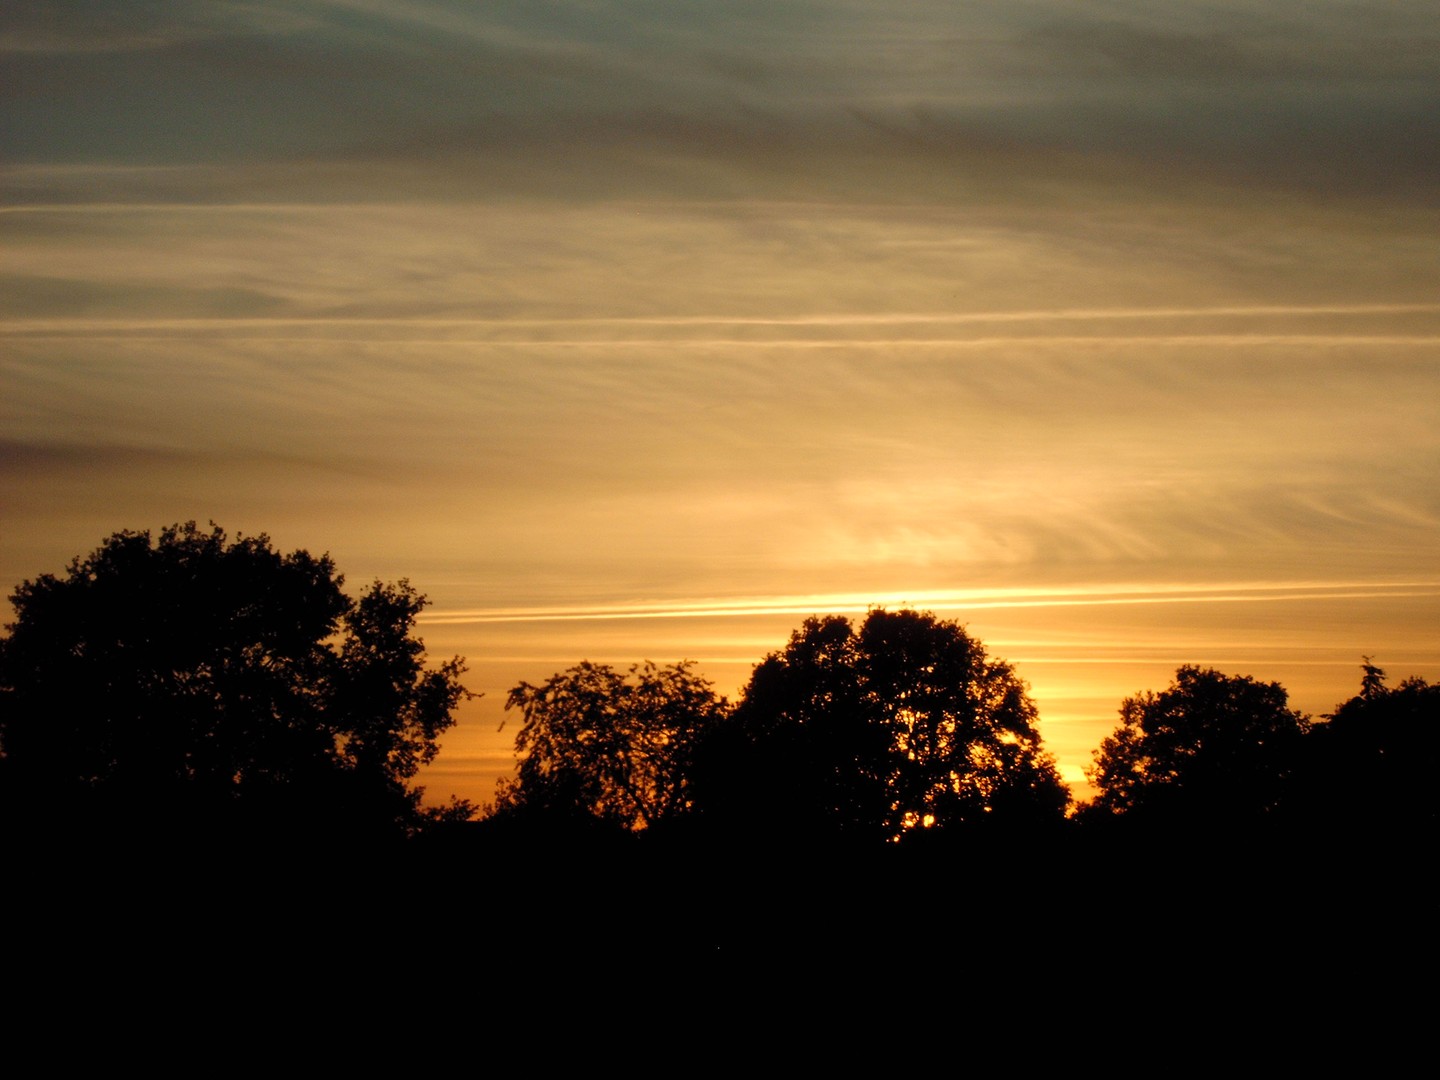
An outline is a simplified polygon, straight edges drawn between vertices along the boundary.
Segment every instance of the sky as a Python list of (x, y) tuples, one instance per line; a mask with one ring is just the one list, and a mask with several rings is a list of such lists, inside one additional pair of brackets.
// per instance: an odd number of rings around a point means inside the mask
[(961, 622), (1033, 687), (1044, 740), (1075, 789), (1126, 695), (1164, 687), (1184, 662), (1284, 683), (1296, 708), (1321, 715), (1358, 690), (1362, 655), (1399, 677), (1440, 678), (1440, 21), (1434, 0), (1158, 2), (867, 0), (285, 0), (32, 0), (0, 11), (0, 583), (56, 572), (114, 532), (193, 520), (333, 556), (352, 586), (406, 577), (431, 600), (420, 630), (434, 659), (465, 655), (475, 692), (423, 780), (434, 801), (453, 793), (484, 803), (513, 760), (506, 691), (580, 662), (694, 661), (728, 698), (807, 615), (914, 606)]

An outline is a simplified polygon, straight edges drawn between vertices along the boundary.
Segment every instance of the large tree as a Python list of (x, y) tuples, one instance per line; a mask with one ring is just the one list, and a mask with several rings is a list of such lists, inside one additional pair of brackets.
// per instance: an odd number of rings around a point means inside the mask
[(1060, 820), (1069, 797), (1039, 739), (1036, 708), (1010, 664), (989, 658), (983, 645), (960, 625), (923, 612), (873, 610), (858, 630), (844, 617), (808, 619), (785, 648), (758, 664), (732, 722), (720, 726), (704, 747), (698, 777), (701, 810), (720, 823), (736, 823), (777, 836), (819, 832), (889, 840), (986, 823), (1027, 824)]
[(1386, 685), (1386, 672), (1365, 658), (1360, 693), (1338, 706), (1334, 714), (1313, 726), (1304, 760), (1303, 791), (1295, 812), (1331, 828), (1382, 829), (1393, 835), (1422, 830), (1435, 831), (1440, 815), (1434, 795), (1435, 778), (1440, 772), (1440, 686), (1412, 676), (1393, 686)]
[(1125, 815), (1133, 819), (1210, 825), (1249, 822), (1273, 813), (1283, 802), (1298, 764), (1309, 720), (1290, 708), (1282, 686), (1187, 665), (1178, 669), (1170, 687), (1159, 693), (1143, 692), (1122, 702), (1119, 727), (1102, 742), (1089, 775), (1098, 792), (1089, 813)]
[(254, 822), (392, 828), (414, 821), (420, 794), (408, 785), (421, 764), (431, 760), (465, 690), (458, 679), (465, 667), (458, 657), (430, 669), (413, 625), (426, 600), (407, 583), (376, 583), (352, 601), (329, 556), (276, 552), (266, 536), (228, 538), (219, 526), (204, 530), (191, 523), (159, 532), (117, 532), (90, 555), (73, 560), (64, 576), (46, 574), (20, 585), (11, 598), (17, 617), (0, 643), (0, 780), (11, 815), (36, 817), (62, 812), (164, 822)]
[(686, 661), (661, 668), (650, 662), (634, 665), (623, 675), (607, 665), (582, 662), (537, 686), (522, 682), (511, 691), (505, 708), (520, 708), (524, 722), (516, 740), (516, 776), (501, 783), (491, 817), (551, 827), (561, 824), (610, 827), (619, 831), (643, 831), (673, 820), (690, 808), (689, 764), (696, 737), (726, 712), (726, 704)]

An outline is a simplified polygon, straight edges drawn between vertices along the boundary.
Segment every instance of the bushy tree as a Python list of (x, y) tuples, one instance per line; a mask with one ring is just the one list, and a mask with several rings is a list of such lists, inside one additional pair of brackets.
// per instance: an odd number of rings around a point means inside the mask
[(1440, 814), (1433, 792), (1436, 777), (1440, 772), (1440, 687), (1414, 676), (1394, 686), (1386, 685), (1386, 672), (1365, 658), (1360, 693), (1338, 706), (1333, 714), (1313, 726), (1304, 768), (1305, 791), (1296, 811), (1331, 827), (1383, 828), (1388, 831), (1435, 830)]
[(1286, 691), (1279, 685), (1187, 665), (1179, 668), (1170, 687), (1159, 693), (1143, 692), (1122, 702), (1119, 727), (1103, 741), (1088, 775), (1098, 792), (1089, 813), (1094, 816), (1124, 815), (1143, 820), (1215, 825), (1254, 820), (1275, 811), (1283, 802), (1299, 760), (1309, 720), (1289, 707)]
[(726, 703), (716, 695), (710, 683), (693, 672), (688, 661), (661, 668), (647, 661), (622, 674), (607, 665), (584, 662), (556, 675), (538, 686), (522, 682), (511, 691), (505, 708), (519, 708), (525, 720), (516, 740), (516, 776), (502, 782), (490, 816), (541, 825), (600, 825), (623, 831), (642, 831), (673, 820), (690, 806), (689, 767), (692, 750), (699, 733), (726, 713)]
[(712, 818), (774, 833), (822, 831), (879, 839), (893, 839), (984, 822), (1017, 824), (1059, 820), (1069, 799), (1050, 758), (1041, 747), (1036, 710), (1025, 685), (1008, 664), (989, 658), (983, 646), (958, 624), (922, 612), (873, 610), (858, 630), (842, 616), (807, 620), (784, 650), (770, 655), (755, 670), (732, 722), (721, 726), (705, 748), (700, 767), (701, 809)]
[(0, 644), (0, 781), (11, 814), (34, 817), (68, 811), (84, 816), (204, 824), (225, 820), (384, 828), (403, 826), (414, 819), (420, 793), (407, 785), (421, 765), (430, 761), (464, 691), (458, 657), (429, 669), (413, 626), (426, 600), (406, 582), (374, 585), (352, 601), (329, 556), (277, 552), (265, 536), (229, 538), (217, 525), (202, 531), (193, 522), (160, 532), (117, 532), (90, 555), (73, 560), (64, 576), (44, 575), (19, 585), (11, 599), (17, 615)]

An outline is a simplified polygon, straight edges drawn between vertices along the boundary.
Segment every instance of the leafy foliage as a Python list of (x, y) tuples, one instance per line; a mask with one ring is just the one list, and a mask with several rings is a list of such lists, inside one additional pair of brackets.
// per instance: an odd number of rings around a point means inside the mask
[(710, 741), (701, 767), (702, 809), (723, 820), (746, 819), (759, 829), (836, 831), (885, 839), (980, 822), (1058, 820), (1069, 800), (1052, 761), (1041, 747), (1034, 704), (1010, 665), (989, 659), (983, 646), (959, 625), (922, 612), (874, 610), (858, 631), (842, 616), (807, 620), (786, 647), (758, 664), (733, 721)]
[(458, 657), (429, 670), (413, 625), (426, 600), (406, 582), (373, 585), (356, 602), (346, 596), (332, 560), (300, 551), (282, 556), (263, 535), (229, 540), (219, 526), (203, 532), (193, 522), (160, 532), (117, 532), (91, 554), (73, 561), (64, 576), (45, 575), (19, 585), (11, 599), (17, 615), (1, 645), (0, 776), (11, 804), (52, 805), (66, 801), (95, 811), (144, 810), (159, 817), (233, 815), (395, 824), (413, 820), (419, 796), (406, 783), (432, 757), (464, 691)]
[(1125, 700), (1120, 709), (1120, 726), (1103, 741), (1088, 776), (1098, 790), (1093, 811), (1177, 820), (1220, 822), (1264, 815), (1280, 806), (1299, 760), (1302, 741), (1310, 726), (1305, 716), (1288, 708), (1286, 691), (1277, 683), (1266, 683), (1187, 665), (1179, 668), (1170, 687), (1159, 693), (1145, 692)]
[(675, 818), (690, 807), (688, 765), (697, 734), (725, 713), (726, 705), (708, 682), (692, 672), (688, 661), (661, 668), (649, 662), (631, 667), (624, 675), (607, 666), (585, 662), (555, 675), (539, 687), (523, 682), (511, 691), (505, 708), (520, 708), (525, 722), (516, 740), (517, 766), (515, 778), (502, 782), (492, 814), (601, 824), (624, 830), (644, 830)]

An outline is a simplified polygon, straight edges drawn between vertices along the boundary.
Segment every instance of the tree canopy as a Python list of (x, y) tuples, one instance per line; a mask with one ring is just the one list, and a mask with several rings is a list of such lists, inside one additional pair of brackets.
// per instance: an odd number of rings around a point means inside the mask
[(1159, 693), (1143, 692), (1122, 702), (1119, 727), (1101, 743), (1088, 777), (1098, 790), (1093, 812), (1127, 815), (1143, 819), (1214, 823), (1251, 820), (1274, 811), (1283, 802), (1288, 785), (1300, 761), (1302, 741), (1310, 727), (1307, 718), (1288, 707), (1287, 693), (1282, 686), (1187, 665), (1178, 669), (1170, 687)]
[(989, 658), (984, 647), (958, 624), (923, 612), (873, 610), (858, 630), (844, 617), (812, 618), (793, 634), (787, 647), (759, 663), (731, 722), (717, 728), (700, 763), (701, 810), (720, 820), (743, 820), (766, 831), (831, 831), (881, 840), (981, 823), (1058, 821), (1069, 799), (1050, 757), (1042, 749), (1029, 690), (1007, 663)]
[(255, 820), (268, 814), (288, 821), (395, 827), (415, 818), (420, 793), (407, 784), (432, 757), (464, 691), (459, 657), (429, 669), (413, 626), (426, 601), (407, 581), (374, 584), (352, 601), (330, 557), (276, 551), (266, 536), (228, 538), (218, 525), (203, 531), (192, 522), (159, 532), (116, 532), (89, 556), (74, 559), (63, 576), (44, 575), (20, 585), (11, 598), (17, 617), (0, 643), (0, 781), (12, 810), (38, 815), (70, 809), (90, 815), (142, 810), (157, 820)]
[(683, 813), (690, 805), (689, 764), (697, 735), (725, 712), (726, 703), (715, 694), (711, 684), (694, 673), (688, 661), (661, 668), (650, 662), (633, 665), (625, 675), (607, 665), (582, 662), (537, 686), (522, 682), (510, 692), (505, 708), (519, 708), (525, 720), (515, 742), (518, 761), (514, 778), (502, 782), (492, 815), (586, 825), (592, 824), (633, 831), (650, 829)]
[(1379, 826), (1393, 830), (1434, 829), (1440, 816), (1433, 793), (1436, 775), (1440, 775), (1440, 687), (1413, 676), (1392, 687), (1386, 684), (1386, 672), (1365, 658), (1360, 693), (1338, 706), (1334, 714), (1313, 725), (1305, 762), (1305, 792), (1297, 810), (1312, 820), (1335, 826)]

